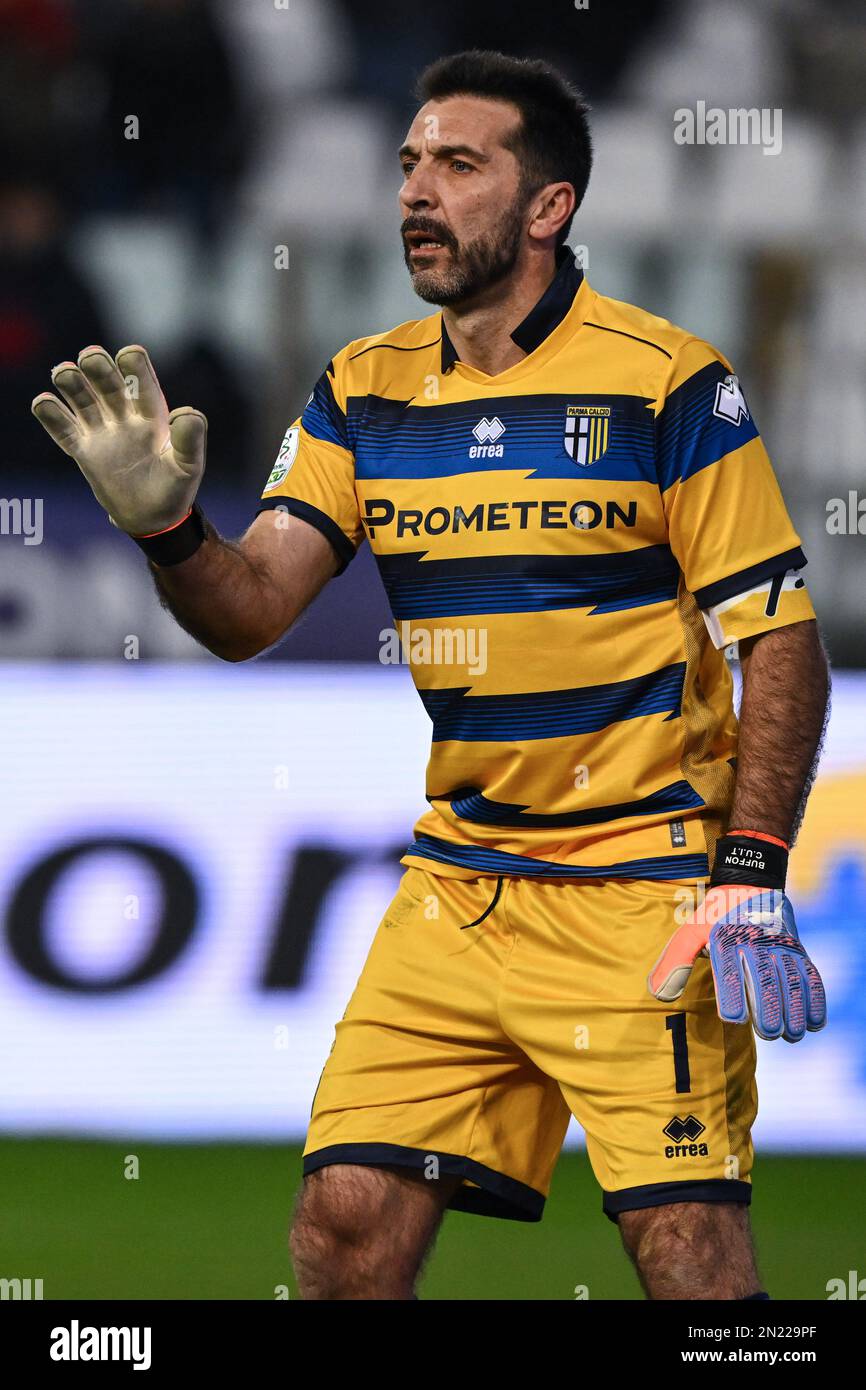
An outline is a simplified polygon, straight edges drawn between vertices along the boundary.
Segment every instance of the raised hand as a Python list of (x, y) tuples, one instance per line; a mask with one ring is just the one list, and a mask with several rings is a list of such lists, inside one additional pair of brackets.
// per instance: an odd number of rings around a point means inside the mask
[(123, 348), (114, 359), (100, 345), (84, 348), (76, 363), (64, 361), (51, 371), (52, 382), (64, 400), (46, 391), (32, 401), (32, 413), (59, 447), (76, 461), (98, 500), (118, 528), (138, 537), (166, 530), (181, 521), (191, 509), (204, 472), (207, 426), (205, 415), (189, 406), (170, 411), (145, 348), (134, 345)]

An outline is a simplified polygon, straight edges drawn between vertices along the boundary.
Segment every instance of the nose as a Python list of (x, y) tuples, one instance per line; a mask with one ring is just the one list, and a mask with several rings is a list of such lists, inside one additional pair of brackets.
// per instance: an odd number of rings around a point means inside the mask
[(434, 182), (429, 166), (425, 167), (424, 160), (419, 160), (411, 174), (404, 180), (399, 193), (399, 202), (405, 213), (416, 211), (429, 211), (437, 206)]

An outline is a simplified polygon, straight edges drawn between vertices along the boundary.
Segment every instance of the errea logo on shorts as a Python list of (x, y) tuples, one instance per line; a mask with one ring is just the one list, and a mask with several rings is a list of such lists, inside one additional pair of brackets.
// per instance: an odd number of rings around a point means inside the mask
[(479, 443), (469, 447), (469, 458), (494, 457), (501, 458), (505, 447), (497, 442), (505, 432), (505, 428), (498, 416), (491, 419), (484, 417), (473, 427), (472, 433)]
[(701, 1143), (697, 1142), (705, 1131), (704, 1124), (691, 1113), (686, 1117), (676, 1116), (662, 1129), (665, 1136), (675, 1142), (665, 1146), (664, 1153), (666, 1158), (708, 1156), (709, 1150), (706, 1142)]

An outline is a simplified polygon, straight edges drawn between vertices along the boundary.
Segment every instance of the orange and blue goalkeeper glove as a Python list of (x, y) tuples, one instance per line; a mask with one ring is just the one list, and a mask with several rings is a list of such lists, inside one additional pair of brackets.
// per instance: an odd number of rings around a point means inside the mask
[(791, 1043), (800, 1040), (807, 1031), (817, 1031), (826, 1024), (826, 1001), (821, 977), (799, 940), (792, 905), (784, 892), (789, 847), (782, 841), (753, 830), (730, 832), (718, 842), (714, 869), (703, 903), (672, 936), (648, 977), (649, 991), (662, 1002), (673, 1002), (681, 996), (698, 955), (710, 957), (719, 1015), (725, 1021), (741, 1023), (750, 1018), (757, 1034), (766, 1039), (782, 1037)]

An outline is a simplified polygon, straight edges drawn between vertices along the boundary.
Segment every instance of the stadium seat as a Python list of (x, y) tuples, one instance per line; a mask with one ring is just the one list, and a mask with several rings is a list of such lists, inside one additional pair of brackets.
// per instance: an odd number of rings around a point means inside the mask
[(201, 249), (186, 223), (172, 217), (99, 215), (80, 224), (72, 240), (71, 253), (102, 301), (118, 346), (127, 341), (144, 342), (155, 355), (181, 344), (196, 327), (195, 285), (201, 272)]
[(669, 122), (660, 116), (655, 120), (644, 110), (628, 108), (610, 108), (595, 110), (592, 121), (594, 164), (581, 222), (589, 234), (607, 235), (613, 233), (631, 240), (661, 231), (669, 233), (674, 187), (678, 174), (678, 150), (673, 141)]
[(861, 244), (866, 236), (866, 120), (851, 132), (848, 156), (841, 174), (834, 205), (845, 209), (846, 219), (846, 231), (857, 239)]
[(831, 177), (831, 148), (825, 132), (818, 124), (784, 110), (781, 153), (768, 155), (757, 145), (731, 145), (705, 146), (700, 153), (711, 180), (707, 203), (718, 232), (743, 243), (767, 246), (796, 243), (819, 232), (823, 237), (832, 230)]
[(339, 5), (333, 0), (292, 0), (279, 4), (239, 4), (234, 0), (218, 0), (217, 11), (232, 43), (232, 47), (256, 107), (266, 112), (265, 135), (272, 110), (283, 109), (294, 99), (315, 94), (344, 80), (351, 71), (353, 59), (350, 29)]
[(698, 96), (710, 106), (732, 107), (775, 104), (782, 85), (781, 47), (771, 18), (748, 0), (686, 0), (672, 6), (666, 23), (657, 29), (646, 46), (634, 58), (624, 80), (621, 94), (644, 107), (648, 105), (671, 114), (679, 106), (693, 106)]
[[(271, 131), (269, 145), (249, 188), (248, 197), (258, 215), (267, 221), (309, 231), (318, 240), (339, 236), (344, 240), (381, 224), (383, 203), (396, 196), (398, 181), (396, 147), (392, 150), (391, 128), (385, 111), (368, 103), (330, 97), (285, 114), (280, 127)], [(392, 190), (387, 189), (386, 161), (389, 154), (393, 162)]]

